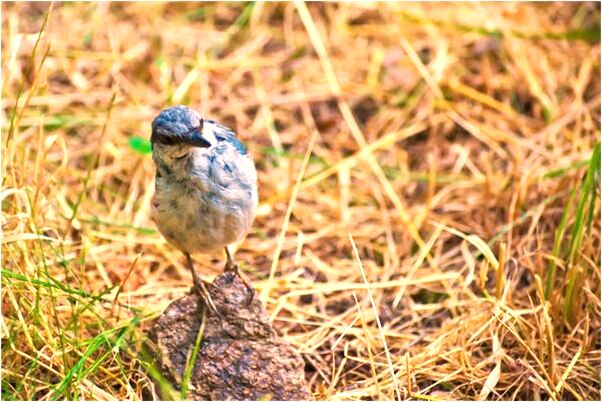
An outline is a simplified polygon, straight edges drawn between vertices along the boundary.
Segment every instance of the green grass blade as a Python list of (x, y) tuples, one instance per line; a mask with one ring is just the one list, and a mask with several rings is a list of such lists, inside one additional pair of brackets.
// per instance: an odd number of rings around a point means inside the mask
[[(582, 270), (579, 264), (579, 255), (583, 239), (584, 233), (590, 229), (587, 226), (593, 222), (593, 208), (595, 208), (596, 191), (594, 178), (600, 162), (600, 144), (598, 143), (594, 148), (588, 169), (580, 190), (580, 194), (575, 213), (575, 221), (572, 228), (570, 242), (567, 250), (565, 251), (568, 271), (567, 286), (565, 291), (564, 310), (564, 316), (565, 322), (574, 323), (577, 319), (573, 314), (577, 298), (580, 293), (577, 283)], [(586, 211), (587, 204), (590, 207)]]
[(149, 140), (145, 138), (138, 136), (129, 136), (128, 139), (128, 143), (131, 149), (136, 152), (140, 154), (145, 155), (152, 153), (152, 146)]
[(205, 327), (205, 322), (206, 317), (204, 311), (202, 319), (197, 335), (193, 349), (188, 357), (180, 394), (180, 399), (185, 400), (188, 392), (189, 384), (196, 361), (202, 340), (203, 335)]
[[(69, 388), (73, 381), (80, 381), (87, 377), (87, 375), (99, 367), (109, 354), (113, 353), (113, 349), (123, 346), (125, 335), (134, 329), (140, 322), (140, 318), (136, 315), (128, 325), (118, 328), (111, 329), (100, 334), (92, 339), (81, 357), (63, 379), (59, 384), (52, 397), (51, 400), (58, 400), (65, 391)], [(90, 366), (84, 369), (84, 365), (88, 359), (94, 353), (105, 343), (108, 349)], [(108, 337), (109, 334), (116, 331), (119, 332), (115, 342), (111, 342)]]
[(554, 285), (557, 266), (557, 263), (560, 258), (561, 248), (568, 222), (569, 215), (576, 192), (576, 188), (572, 188), (570, 195), (565, 207), (559, 224), (555, 231), (554, 241), (551, 258), (549, 259), (545, 278), (545, 283), (544, 296), (546, 300), (549, 300)]
[(595, 167), (599, 163), (600, 153), (600, 146), (598, 143), (594, 149), (587, 173), (581, 189), (580, 197), (576, 211), (576, 215), (575, 222), (572, 229), (571, 240), (568, 252), (568, 260), (571, 264), (575, 262), (576, 255), (582, 241), (585, 227), (584, 217), (585, 207), (590, 197), (595, 197), (594, 176)]

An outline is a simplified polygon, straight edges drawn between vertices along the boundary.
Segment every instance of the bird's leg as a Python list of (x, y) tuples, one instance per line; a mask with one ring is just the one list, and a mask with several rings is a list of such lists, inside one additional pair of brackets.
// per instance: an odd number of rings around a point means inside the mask
[(249, 281), (240, 274), (238, 265), (234, 261), (226, 245), (225, 250), (227, 261), (224, 270), (226, 272), (232, 272), (239, 277), (247, 289), (250, 295), (247, 301), (247, 305), (250, 305), (254, 298), (255, 292), (254, 288), (252, 286)]
[(188, 267), (191, 273), (194, 285), (199, 295), (204, 301), (206, 306), (217, 316), (221, 319), (223, 319), (222, 314), (218, 310), (213, 301), (204, 281), (198, 276), (194, 268), (192, 259), (189, 253), (184, 253), (186, 257)]
[(224, 247), (225, 251), (227, 260), (224, 269), (225, 272), (233, 272), (237, 274), (238, 274), (238, 267), (236, 263), (234, 261), (227, 247)]

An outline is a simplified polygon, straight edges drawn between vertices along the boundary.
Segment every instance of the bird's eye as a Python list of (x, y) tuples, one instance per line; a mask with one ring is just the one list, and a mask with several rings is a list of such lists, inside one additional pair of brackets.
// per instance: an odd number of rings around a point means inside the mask
[(167, 135), (162, 135), (157, 138), (157, 140), (158, 142), (165, 145), (172, 145), (175, 143), (175, 139), (171, 136)]

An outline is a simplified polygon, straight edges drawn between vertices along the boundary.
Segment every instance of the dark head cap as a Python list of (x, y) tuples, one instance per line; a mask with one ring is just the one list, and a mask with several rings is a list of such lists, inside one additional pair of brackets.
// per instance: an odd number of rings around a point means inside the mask
[(156, 144), (169, 145), (186, 144), (198, 147), (209, 147), (211, 143), (202, 137), (203, 120), (198, 113), (188, 107), (179, 105), (165, 109), (153, 120), (152, 127), (151, 144)]

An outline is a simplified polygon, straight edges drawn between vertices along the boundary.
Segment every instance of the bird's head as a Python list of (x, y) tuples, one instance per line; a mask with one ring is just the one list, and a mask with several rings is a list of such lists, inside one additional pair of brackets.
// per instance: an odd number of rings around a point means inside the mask
[(186, 155), (195, 149), (202, 149), (211, 147), (216, 138), (210, 133), (203, 134), (203, 119), (197, 112), (185, 106), (174, 106), (169, 108), (162, 110), (152, 123), (152, 127), (151, 144), (155, 155), (165, 159), (172, 158), (176, 159)]

